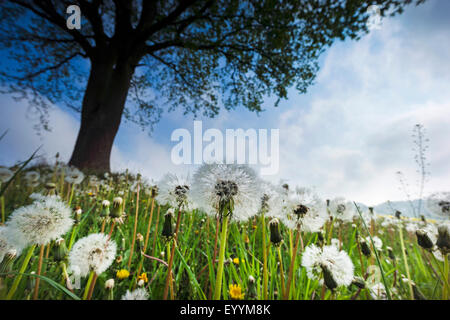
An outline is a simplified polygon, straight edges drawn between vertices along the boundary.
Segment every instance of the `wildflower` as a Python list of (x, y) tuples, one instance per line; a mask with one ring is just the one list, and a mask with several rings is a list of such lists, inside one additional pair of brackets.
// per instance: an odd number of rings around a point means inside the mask
[(387, 295), (385, 287), (382, 283), (378, 282), (377, 283), (371, 284), (369, 287), (369, 292), (373, 299), (378, 300), (385, 300), (387, 299)]
[(354, 277), (354, 278), (351, 284), (352, 284), (359, 288), (360, 289), (364, 289), (366, 286), (366, 284), (363, 278), (359, 277)]
[(83, 277), (87, 275), (90, 271), (94, 271), (98, 275), (104, 272), (112, 263), (115, 257), (117, 248), (115, 242), (102, 233), (98, 233), (96, 234), (91, 234), (86, 237), (82, 238), (75, 243), (69, 254), (69, 264), (78, 267), (80, 271), (80, 275)]
[(130, 292), (128, 289), (126, 292), (122, 297), (121, 300), (147, 300), (149, 299), (149, 295), (147, 291), (141, 287)]
[(175, 208), (183, 208), (184, 210), (188, 210), (192, 207), (192, 203), (190, 197), (190, 180), (189, 176), (183, 177), (168, 173), (162, 179), (159, 184), (159, 193), (156, 199), (159, 203), (163, 204), (167, 204)]
[(329, 205), (329, 209), (332, 217), (343, 222), (350, 222), (353, 220), (354, 212), (352, 203), (348, 202), (343, 198), (341, 196), (330, 201)]
[(425, 230), (420, 229), (416, 231), (417, 241), (419, 245), (425, 249), (429, 250), (433, 248), (434, 244)]
[[(373, 236), (372, 239), (376, 250), (380, 251), (381, 249), (382, 251), (382, 244), (383, 244), (381, 239), (377, 236)], [(371, 240), (369, 236), (365, 238), (365, 240), (367, 243), (371, 243)]]
[(59, 262), (64, 260), (66, 257), (68, 253), (68, 250), (65, 244), (65, 240), (63, 238), (59, 238), (59, 239), (55, 241), (55, 245), (53, 249), (53, 254), (55, 261)]
[(290, 193), (284, 206), (282, 211), (280, 213), (280, 219), (289, 229), (295, 229), (300, 225), (304, 231), (313, 233), (314, 232), (318, 232), (323, 226), (328, 219), (323, 203), (317, 195), (312, 189), (303, 187), (297, 187), (293, 193)]
[(29, 186), (34, 187), (35, 187), (40, 184), (39, 183), (40, 174), (36, 171), (29, 171), (25, 174), (24, 178)]
[(14, 249), (10, 249), (8, 250), (2, 254), (0, 261), (0, 273), (7, 273), (11, 271), (15, 260), (17, 256), (17, 251)]
[(234, 258), (233, 261), (234, 264), (239, 265), (239, 261), (240, 262), (239, 258)]
[(321, 248), (313, 244), (305, 248), (302, 258), (302, 266), (306, 268), (308, 277), (311, 279), (317, 279), (322, 272), (323, 274), (325, 283), (330, 290), (340, 286), (347, 286), (352, 283), (354, 276), (354, 267), (352, 262), (347, 253), (343, 250), (339, 251), (337, 247), (332, 245)]
[(172, 219), (173, 209), (169, 209), (164, 216), (164, 222), (162, 232), (162, 236), (167, 239), (168, 239), (172, 237), (174, 232), (173, 230)]
[(282, 237), (280, 233), (279, 225), (279, 221), (277, 218), (273, 218), (269, 223), (270, 233), (270, 241), (271, 241), (273, 245), (278, 246), (280, 245), (282, 241)]
[(240, 300), (244, 299), (244, 294), (239, 284), (230, 284), (229, 287), (229, 294), (232, 300)]
[(280, 185), (274, 185), (271, 183), (264, 181), (261, 184), (262, 193), (261, 200), (260, 211), (264, 212), (265, 215), (270, 216), (275, 216), (279, 215), (280, 211), (281, 211), (286, 199), (285, 193), (283, 189)]
[(115, 282), (113, 278), (110, 279), (105, 282), (105, 289), (110, 290), (114, 288), (115, 284)]
[(146, 272), (142, 273), (142, 274), (138, 276), (138, 280), (140, 281), (144, 281), (142, 282), (147, 283), (148, 281), (147, 273)]
[(205, 164), (198, 169), (193, 178), (193, 186), (192, 195), (199, 207), (208, 214), (212, 215), (219, 214), (220, 216), (229, 215), (233, 218), (239, 221), (244, 221), (257, 213), (260, 208), (260, 202), (259, 181), (254, 170), (245, 165), (225, 164)]
[(4, 183), (10, 180), (14, 174), (14, 172), (7, 168), (1, 167), (0, 168), (0, 182)]
[(8, 222), (6, 223), (7, 227), (6, 234), (10, 241), (19, 247), (24, 248), (31, 244), (45, 245), (51, 241), (60, 237), (70, 230), (74, 222), (71, 216), (71, 209), (56, 196), (43, 196), (30, 205), (19, 208), (12, 213)]
[(370, 257), (371, 255), (371, 250), (366, 240), (362, 239), (361, 241), (360, 239), (360, 244), (362, 253), (367, 257)]
[(69, 168), (66, 173), (65, 180), (67, 183), (77, 185), (79, 184), (83, 181), (85, 176), (84, 175), (80, 170), (74, 167), (69, 167)]
[(448, 223), (441, 224), (438, 228), (438, 235), (436, 243), (437, 246), (443, 254), (444, 255), (450, 253), (450, 223), (446, 222)]
[(122, 270), (117, 271), (116, 275), (117, 277), (118, 278), (122, 280), (128, 278), (130, 274), (128, 270), (124, 269), (120, 269)]
[(4, 226), (0, 226), (0, 263), (4, 258), (5, 254), (13, 249), (16, 253), (16, 255), (20, 255), (21, 249), (21, 248), (11, 243), (10, 242), (5, 232), (6, 231), (6, 227)]
[(123, 214), (123, 208), (122, 203), (123, 205), (123, 199), (120, 197), (115, 197), (113, 200), (113, 208), (111, 214), (112, 217), (115, 218), (120, 218)]

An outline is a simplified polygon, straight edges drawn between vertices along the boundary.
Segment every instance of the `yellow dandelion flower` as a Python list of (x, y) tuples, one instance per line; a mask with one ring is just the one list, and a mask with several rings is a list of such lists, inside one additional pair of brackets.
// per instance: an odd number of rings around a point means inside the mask
[(196, 230), (193, 232), (197, 235), (200, 233), (198, 232), (200, 231)]
[(241, 288), (239, 284), (235, 285), (236, 284), (230, 284), (229, 287), (229, 294), (232, 299), (236, 300), (240, 300), (244, 299), (244, 293), (243, 293)]
[(234, 258), (233, 261), (234, 264), (239, 265), (239, 261), (240, 263), (239, 258)]
[(128, 278), (130, 274), (128, 270), (124, 269), (122, 269), (116, 272), (118, 273), (116, 274), (117, 278), (122, 279)]
[(146, 284), (148, 281), (147, 273), (145, 272), (143, 273), (139, 276), (138, 277), (138, 281), (141, 280), (143, 280)]

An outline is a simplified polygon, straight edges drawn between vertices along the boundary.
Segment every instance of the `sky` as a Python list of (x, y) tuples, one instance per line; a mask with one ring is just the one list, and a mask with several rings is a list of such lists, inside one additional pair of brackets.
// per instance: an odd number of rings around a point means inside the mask
[[(430, 0), (420, 7), (408, 6), (402, 15), (383, 19), (380, 29), (373, 30), (359, 41), (348, 40), (334, 43), (320, 58), (320, 69), (314, 84), (305, 95), (289, 89), (288, 98), (275, 107), (273, 99), (267, 98), (264, 104), (265, 111), (258, 115), (238, 106), (231, 112), (222, 110), (216, 119), (196, 117), (203, 122), (203, 131), (212, 127), (225, 134), (225, 129), (279, 129), (279, 173), (263, 177), (276, 183), (280, 178), (293, 185), (314, 187), (323, 198), (340, 196), (369, 205), (375, 205), (385, 201), (405, 200), (405, 194), (401, 189), (395, 172), (402, 171), (409, 185), (409, 192), (413, 198), (417, 196), (419, 177), (414, 159), (412, 131), (415, 124), (420, 123), (426, 128), (426, 136), (429, 140), (429, 148), (426, 153), (430, 173), (425, 186), (425, 195), (433, 192), (450, 190), (450, 18), (450, 0)], [(62, 160), (69, 160), (79, 127), (79, 114), (54, 105), (50, 113), (51, 132), (43, 132), (39, 137), (33, 127), (37, 121), (27, 110), (27, 101), (16, 102), (9, 95), (0, 95), (0, 131), (9, 130), (4, 139), (0, 141), (0, 165), (8, 166), (25, 159), (39, 146), (43, 145), (41, 155), (50, 159), (59, 151)], [(151, 136), (135, 125), (123, 121), (115, 141), (111, 158), (112, 171), (120, 171), (126, 168), (158, 181), (168, 171), (180, 174), (195, 171), (196, 165), (175, 165), (171, 159), (171, 150), (178, 143), (171, 141), (171, 133), (178, 128), (185, 128), (193, 134), (193, 116), (176, 112), (164, 113)]]

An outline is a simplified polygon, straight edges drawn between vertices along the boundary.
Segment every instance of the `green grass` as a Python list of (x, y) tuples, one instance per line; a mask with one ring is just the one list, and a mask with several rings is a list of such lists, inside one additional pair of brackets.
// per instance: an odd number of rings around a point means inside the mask
[[(155, 203), (147, 251), (147, 255), (161, 260), (142, 257), (136, 242), (128, 278), (120, 280), (115, 276), (118, 270), (127, 269), (135, 221), (136, 193), (129, 190), (133, 177), (123, 174), (123, 181), (119, 183), (119, 176), (114, 176), (108, 187), (88, 187), (87, 179), (72, 192), (68, 184), (55, 177), (60, 195), (72, 208), (81, 207), (83, 213), (78, 224), (64, 236), (67, 245), (89, 234), (99, 232), (101, 227), (101, 201), (106, 199), (112, 202), (113, 198), (120, 195), (124, 199), (127, 216), (124, 223), (115, 227), (111, 238), (118, 244), (117, 260), (97, 280), (91, 299), (107, 299), (108, 293), (104, 286), (109, 278), (115, 278), (114, 299), (119, 299), (127, 290), (136, 286), (138, 266), (142, 260), (142, 272), (146, 272), (149, 280), (145, 285), (152, 299), (162, 299), (167, 272), (168, 253), (166, 240), (161, 235), (164, 216), (169, 207), (161, 206), (158, 214), (159, 203)], [(178, 299), (207, 299), (213, 297), (216, 281), (217, 264), (213, 260), (216, 219), (194, 209), (190, 212), (183, 212), (173, 265), (174, 283), (173, 298)], [(378, 236), (383, 242), (383, 249), (370, 257), (362, 256), (365, 271), (371, 264), (382, 270), (380, 282), (385, 284), (392, 299), (410, 299), (409, 287), (400, 277), (406, 274), (398, 231), (383, 229), (377, 220), (375, 234), (369, 234), (370, 228), (362, 223), (361, 219), (355, 219), (354, 226), (347, 224), (327, 223), (325, 238), (338, 238), (339, 230), (342, 238), (342, 249), (348, 253), (355, 267), (355, 276), (363, 277), (356, 236), (358, 232), (361, 237)], [(249, 298), (249, 276), (255, 277), (256, 299), (263, 299), (263, 271), (262, 228), (260, 216), (243, 223), (230, 222), (228, 227), (227, 242), (224, 255), (225, 262), (223, 273), (221, 299), (230, 299), (228, 288), (230, 284), (239, 284), (245, 295), (245, 299)], [(428, 299), (442, 299), (444, 263), (435, 259), (418, 245), (415, 236), (409, 234), (403, 229), (406, 262), (408, 266), (411, 279)], [(53, 259), (53, 242), (48, 246), (49, 254), (44, 258), (38, 299), (80, 299), (84, 293), (87, 277), (82, 279), (80, 287), (72, 292), (65, 288), (61, 265)], [(297, 300), (321, 299), (322, 287), (318, 280), (309, 279), (301, 263), (300, 245), (294, 268), (294, 277), (290, 298)], [(29, 195), (33, 192), (45, 192), (44, 186), (29, 188), (20, 173), (3, 191), (5, 218), (15, 209), (30, 203)], [(267, 251), (268, 283), (268, 299), (283, 299), (277, 248), (271, 245)], [(17, 286), (13, 299), (31, 299), (33, 290), (30, 279), (38, 264), (38, 250), (35, 250)], [(287, 282), (292, 249), (296, 231), (292, 231), (292, 239), (288, 230), (281, 224), (280, 229), (284, 240), (280, 248), (285, 280)], [(326, 289), (324, 299), (373, 299), (367, 288), (358, 293), (358, 287), (339, 287), (333, 295)], [(9, 274), (0, 274), (1, 285), (0, 298), (5, 298), (23, 264), (27, 249), (14, 262)], [(142, 193), (139, 198), (137, 232), (145, 237), (152, 198)], [(301, 233), (304, 247), (317, 242), (317, 234)], [(388, 258), (387, 246), (392, 247), (396, 258), (395, 262)], [(266, 217), (265, 235), (268, 245), (270, 235), (267, 223), (271, 217)], [(216, 260), (219, 259), (220, 243), (218, 239)], [(51, 173), (52, 168), (40, 168), (41, 176), (46, 169)], [(105, 232), (109, 232), (111, 224), (107, 222)], [(236, 257), (240, 263), (232, 262)], [(327, 234), (331, 228), (332, 234)], [(157, 218), (159, 222), (156, 230)]]

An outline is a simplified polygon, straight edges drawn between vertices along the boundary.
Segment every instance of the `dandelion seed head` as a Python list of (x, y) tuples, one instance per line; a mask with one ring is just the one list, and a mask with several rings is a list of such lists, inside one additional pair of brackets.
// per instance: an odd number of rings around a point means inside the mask
[(117, 249), (116, 242), (108, 238), (108, 236), (101, 233), (97, 233), (95, 234), (91, 234), (79, 240), (74, 244), (72, 249), (69, 254), (69, 264), (71, 269), (73, 270), (75, 265), (78, 269), (79, 267), (80, 276), (84, 277), (88, 275), (90, 271), (94, 271), (98, 275), (99, 275), (109, 268), (115, 258)]
[(323, 201), (318, 196), (313, 189), (304, 187), (297, 187), (294, 191), (290, 192), (283, 205), (279, 217), (285, 226), (291, 229), (296, 229), (299, 223), (303, 231), (310, 232), (318, 232), (324, 225), (328, 218)]
[(233, 218), (239, 221), (244, 221), (257, 213), (260, 208), (261, 202), (261, 196), (259, 180), (254, 170), (245, 165), (227, 164), (203, 164), (193, 176), (193, 186), (192, 195), (195, 201), (201, 209), (211, 216), (217, 214), (220, 204), (231, 199), (234, 203)]
[(20, 255), (22, 248), (18, 247), (15, 245), (11, 244), (8, 238), (5, 233), (7, 227), (3, 226), (0, 226), (0, 262), (2, 262), (4, 257), (6, 253), (12, 251), (16, 251), (16, 255)]
[(339, 197), (332, 199), (329, 204), (329, 208), (331, 215), (334, 219), (339, 220), (343, 222), (350, 222), (352, 221), (355, 214), (354, 206), (351, 202), (344, 200), (346, 199), (342, 197)]
[(36, 196), (37, 200), (30, 205), (16, 209), (11, 215), (9, 220), (6, 224), (8, 227), (6, 233), (9, 239), (19, 247), (24, 248), (31, 244), (44, 245), (51, 241), (59, 238), (70, 230), (73, 224), (73, 220), (71, 217), (71, 209), (62, 201), (56, 196)]
[(161, 179), (158, 185), (158, 194), (155, 199), (161, 204), (167, 204), (172, 207), (177, 208), (181, 207), (185, 210), (190, 210), (194, 208), (194, 206), (191, 197), (191, 186), (190, 179), (189, 175), (185, 176), (178, 176), (174, 174), (168, 173)]
[(126, 292), (122, 297), (121, 300), (147, 300), (149, 299), (149, 295), (146, 289), (142, 288), (138, 288), (132, 291), (128, 290)]
[(435, 216), (439, 217), (450, 218), (450, 192), (437, 192), (432, 194), (428, 197), (426, 201), (426, 205), (429, 211), (431, 211)]
[[(378, 251), (382, 250), (382, 247), (383, 243), (381, 239), (377, 236), (372, 236), (372, 239), (374, 243), (375, 249), (379, 250)], [(369, 236), (368, 236), (365, 238), (366, 242), (371, 244), (371, 241)]]
[(85, 176), (82, 171), (75, 167), (70, 167), (66, 170), (65, 175), (65, 181), (70, 184), (78, 185), (79, 184), (84, 180)]
[(311, 279), (318, 279), (325, 267), (330, 273), (337, 286), (347, 286), (351, 284), (354, 277), (354, 266), (350, 258), (346, 252), (342, 250), (340, 250), (334, 245), (325, 246), (321, 248), (313, 244), (307, 247), (306, 247), (302, 257), (302, 266), (306, 268), (308, 277)]
[(9, 169), (4, 167), (0, 167), (0, 182), (4, 183), (11, 179), (14, 174), (14, 172), (13, 171)]

